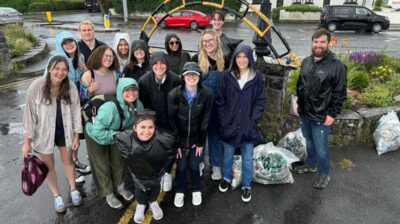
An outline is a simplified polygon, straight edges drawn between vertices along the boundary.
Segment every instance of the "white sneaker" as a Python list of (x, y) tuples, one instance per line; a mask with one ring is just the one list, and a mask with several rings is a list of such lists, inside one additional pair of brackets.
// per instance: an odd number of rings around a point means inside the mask
[(134, 218), (134, 222), (137, 223), (141, 223), (143, 222), (145, 217), (144, 218), (144, 213), (146, 206), (147, 205), (137, 204), (135, 213)]
[(172, 177), (170, 173), (165, 173), (163, 177), (161, 182), (162, 190), (165, 192), (169, 192), (172, 188)]
[(184, 194), (182, 193), (176, 193), (175, 196), (174, 201), (174, 205), (179, 208), (183, 207), (184, 203)]
[(212, 168), (212, 172), (211, 179), (214, 180), (220, 180), (222, 177), (221, 171), (220, 167), (214, 166)]
[(203, 171), (205, 167), (205, 163), (203, 162), (202, 161), (199, 165), (200, 177), (203, 175)]
[(157, 201), (153, 201), (155, 202), (150, 203), (150, 205), (149, 205), (151, 210), (153, 214), (153, 218), (156, 220), (159, 220), (163, 218), (163, 212), (159, 205)]
[(118, 209), (122, 207), (122, 205), (121, 201), (118, 200), (113, 193), (107, 196), (106, 197), (106, 201), (107, 203), (111, 208)]
[(198, 206), (202, 203), (202, 199), (201, 192), (193, 192), (192, 195), (192, 203), (194, 206)]

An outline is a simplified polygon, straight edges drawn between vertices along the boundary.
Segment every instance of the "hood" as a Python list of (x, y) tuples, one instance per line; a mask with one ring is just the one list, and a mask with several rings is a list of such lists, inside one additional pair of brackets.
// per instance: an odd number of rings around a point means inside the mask
[(145, 51), (145, 61), (149, 62), (150, 54), (148, 48), (148, 46), (145, 41), (141, 40), (134, 40), (131, 45), (131, 53), (132, 59), (136, 59), (134, 55), (133, 54), (135, 50), (139, 48)]
[[(125, 110), (126, 110), (126, 105), (123, 99), (123, 91), (125, 87), (132, 85), (134, 85), (139, 89), (138, 83), (134, 79), (130, 78), (120, 78), (118, 82), (117, 89), (117, 99), (120, 104), (121, 108)], [(139, 94), (138, 97), (136, 101), (136, 105), (137, 103), (138, 105), (139, 98)], [(136, 106), (137, 109), (137, 105)]]
[[(165, 38), (165, 48), (168, 54), (177, 54), (181, 53), (182, 49), (182, 44), (180, 38), (174, 33), (168, 33)], [(169, 41), (172, 39), (170, 38), (175, 38), (180, 42), (179, 47), (177, 52), (171, 52), (170, 48), (169, 47)]]
[(237, 55), (241, 52), (245, 53), (247, 57), (249, 60), (249, 65), (252, 70), (255, 70), (255, 61), (253, 56), (253, 52), (252, 48), (248, 45), (244, 43), (240, 43), (235, 49), (235, 51), (233, 52), (229, 68), (230, 73), (232, 70), (233, 63), (235, 63), (235, 59)]
[(60, 33), (56, 36), (56, 51), (58, 55), (60, 55), (67, 56), (67, 55), (64, 50), (62, 46), (62, 42), (66, 39), (71, 39), (75, 40), (76, 46), (77, 46), (77, 50), (79, 51), (78, 44), (75, 37), (72, 33), (67, 31), (64, 31)]
[(130, 37), (128, 33), (116, 33), (114, 38), (113, 47), (114, 51), (115, 51), (119, 59), (120, 57), (120, 56), (118, 52), (118, 45), (120, 41), (121, 40), (125, 40), (128, 44), (128, 61), (130, 61), (131, 53), (131, 41)]
[[(157, 52), (152, 53), (150, 60), (151, 67), (158, 61), (162, 61), (163, 63), (167, 65), (167, 61), (166, 60), (166, 56), (164, 52), (159, 51)], [(168, 70), (168, 66), (167, 66), (167, 70)]]

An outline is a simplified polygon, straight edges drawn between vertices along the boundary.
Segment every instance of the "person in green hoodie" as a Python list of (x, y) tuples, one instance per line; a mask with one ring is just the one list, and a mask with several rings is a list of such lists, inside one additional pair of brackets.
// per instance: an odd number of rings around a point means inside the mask
[[(93, 179), (100, 196), (105, 197), (108, 204), (111, 208), (118, 208), (122, 207), (122, 203), (117, 199), (113, 193), (113, 187), (117, 187), (117, 191), (125, 200), (129, 201), (133, 199), (133, 194), (125, 189), (123, 181), (124, 177), (124, 173), (123, 160), (119, 151), (114, 141), (114, 135), (120, 131), (130, 129), (133, 125), (136, 112), (143, 110), (143, 105), (139, 99), (139, 90), (137, 82), (131, 78), (121, 78), (118, 83), (117, 90), (117, 100), (124, 113), (124, 120), (120, 117), (117, 106), (113, 101), (106, 102), (99, 107), (96, 116), (92, 122), (87, 122), (85, 128), (85, 134), (90, 164), (92, 168)], [(122, 130), (119, 129), (122, 121)]]

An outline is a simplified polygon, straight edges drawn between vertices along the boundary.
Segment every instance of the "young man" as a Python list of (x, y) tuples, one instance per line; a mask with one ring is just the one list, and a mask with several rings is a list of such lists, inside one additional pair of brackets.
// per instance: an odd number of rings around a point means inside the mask
[[(94, 26), (92, 22), (88, 20), (84, 20), (80, 22), (79, 26), (79, 30), (81, 38), (81, 39), (78, 43), (80, 51), (83, 54), (85, 58), (85, 64), (87, 63), (88, 59), (93, 51), (98, 47), (105, 44), (95, 38), (95, 33)], [(87, 69), (83, 70), (86, 71)]]
[[(151, 70), (141, 77), (139, 81), (139, 97), (144, 106), (143, 108), (152, 110), (156, 112), (156, 127), (171, 131), (171, 129), (168, 118), (168, 95), (171, 90), (176, 87), (180, 85), (180, 78), (174, 73), (168, 70), (166, 59), (164, 52), (154, 52), (151, 56), (150, 60), (150, 64)], [(170, 164), (165, 171), (166, 172), (162, 180), (161, 189), (166, 192), (170, 191), (172, 187), (172, 179), (171, 172), (173, 164), (172, 160)]]
[(302, 63), (300, 76), (297, 85), (297, 91), (301, 129), (303, 134), (306, 139), (307, 153), (308, 154), (306, 164), (295, 168), (293, 172), (300, 173), (313, 173), (319, 170), (319, 176), (313, 186), (318, 189), (323, 189), (327, 187), (330, 180), (329, 171), (330, 165), (328, 143), (328, 139), (330, 128), (334, 122), (335, 117), (339, 114), (342, 106), (346, 98), (346, 79), (347, 73), (346, 68), (333, 52), (330, 51), (328, 47), (332, 35), (325, 29), (317, 29), (312, 36), (312, 55), (306, 58)]

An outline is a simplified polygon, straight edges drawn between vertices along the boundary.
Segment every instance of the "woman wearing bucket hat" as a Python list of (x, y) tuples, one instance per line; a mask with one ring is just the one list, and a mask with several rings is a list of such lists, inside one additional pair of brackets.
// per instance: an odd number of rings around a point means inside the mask
[(199, 165), (204, 145), (206, 141), (208, 121), (212, 104), (212, 95), (210, 90), (202, 87), (201, 80), (201, 70), (197, 63), (193, 62), (188, 62), (183, 66), (182, 79), (182, 84), (171, 91), (168, 98), (168, 116), (177, 144), (177, 149), (176, 192), (174, 201), (175, 207), (182, 207), (184, 203), (184, 194), (186, 190), (186, 167), (188, 166), (191, 172), (192, 194), (192, 204), (196, 206), (200, 205), (202, 201), (200, 185), (200, 174)]

